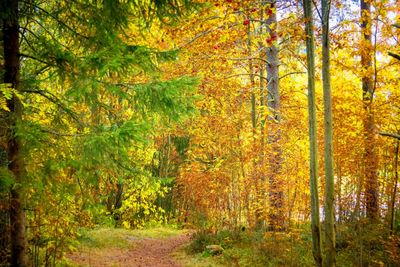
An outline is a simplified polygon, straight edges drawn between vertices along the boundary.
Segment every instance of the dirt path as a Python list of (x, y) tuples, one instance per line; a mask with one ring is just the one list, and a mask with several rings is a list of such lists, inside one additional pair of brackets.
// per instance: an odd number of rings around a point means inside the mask
[(155, 239), (149, 238), (141, 239), (137, 239), (133, 237), (127, 237), (132, 244), (133, 245), (126, 249), (109, 248), (105, 249), (99, 249), (77, 252), (67, 257), (80, 266), (101, 267), (149, 267), (181, 267), (172, 257), (171, 254), (181, 246), (189, 242), (190, 238), (190, 234), (184, 234), (164, 239)]

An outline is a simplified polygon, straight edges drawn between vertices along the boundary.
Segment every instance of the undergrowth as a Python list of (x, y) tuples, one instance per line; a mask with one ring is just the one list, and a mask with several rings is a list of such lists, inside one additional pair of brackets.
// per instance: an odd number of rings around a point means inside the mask
[[(231, 231), (223, 230), (215, 233), (205, 230), (200, 230), (195, 234), (191, 243), (186, 249), (188, 254), (209, 258), (215, 265), (236, 266), (315, 266), (312, 254), (312, 242), (309, 225), (305, 225), (298, 229), (292, 229), (286, 232), (276, 232), (260, 231), (256, 232), (244, 231)], [(337, 229), (337, 266), (400, 266), (400, 240), (398, 234), (390, 234), (385, 225), (379, 224), (374, 225), (361, 221), (348, 225), (340, 225)], [(207, 252), (206, 245), (221, 245), (224, 249), (222, 254), (217, 256), (213, 256)], [(322, 243), (324, 242), (322, 234)]]
[(311, 249), (308, 245), (308, 236), (302, 236), (301, 231), (292, 231), (291, 233), (277, 232), (267, 232), (259, 231), (255, 232), (239, 231), (231, 231), (225, 230), (215, 233), (211, 233), (204, 230), (197, 232), (194, 236), (192, 243), (187, 248), (187, 252), (191, 254), (200, 254), (204, 257), (212, 257), (207, 253), (206, 246), (212, 244), (221, 245), (224, 249), (223, 254), (212, 258), (216, 264), (239, 266), (313, 266)]

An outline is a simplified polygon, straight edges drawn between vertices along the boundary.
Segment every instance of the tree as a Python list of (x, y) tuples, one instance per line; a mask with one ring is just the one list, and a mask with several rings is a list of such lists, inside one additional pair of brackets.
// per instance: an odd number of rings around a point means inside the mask
[(332, 103), (330, 79), (330, 52), (329, 29), (330, 0), (321, 0), (322, 20), (322, 74), (324, 98), (324, 142), (325, 188), (325, 201), (324, 205), (325, 217), (325, 256), (323, 260), (323, 266), (335, 266), (336, 248), (335, 230), (334, 201), (334, 181), (333, 158), (332, 127)]
[(394, 168), (394, 174), (395, 178), (393, 188), (393, 192), (391, 197), (390, 214), (390, 230), (393, 232), (395, 224), (396, 216), (395, 206), (396, 200), (397, 188), (397, 184), (399, 180), (398, 177), (398, 168), (399, 148), (399, 140), (397, 140), (396, 145), (395, 151)]
[(367, 217), (371, 219), (377, 219), (378, 215), (378, 183), (377, 170), (378, 166), (375, 142), (375, 127), (373, 105), (374, 93), (375, 91), (373, 78), (372, 55), (372, 45), (371, 36), (372, 34), (371, 5), (370, 1), (361, 0), (360, 12), (361, 14), (361, 33), (362, 37), (360, 50), (362, 71), (362, 98), (364, 110), (364, 117), (363, 121), (364, 131), (364, 183)]
[(279, 78), (279, 66), (278, 47), (277, 43), (278, 39), (277, 28), (276, 1), (267, 1), (266, 8), (268, 17), (265, 22), (265, 24), (269, 38), (267, 41), (266, 53), (267, 93), (267, 105), (269, 108), (271, 113), (269, 122), (271, 123), (267, 141), (272, 144), (272, 155), (269, 156), (269, 199), (271, 207), (269, 214), (269, 220), (270, 228), (274, 230), (282, 230), (284, 225), (283, 200), (283, 195), (282, 182), (278, 180), (280, 177), (282, 170), (282, 162), (281, 135), (280, 122), (281, 122)]
[[(87, 188), (94, 184), (98, 193), (100, 177), (111, 179), (133, 177), (140, 168), (132, 169), (132, 146), (147, 143), (148, 134), (155, 125), (156, 118), (168, 118), (174, 122), (194, 109), (188, 98), (196, 83), (195, 79), (184, 77), (169, 80), (161, 79), (158, 66), (160, 62), (175, 59), (176, 52), (159, 51), (133, 42), (128, 35), (132, 23), (139, 29), (143, 30), (155, 21), (170, 23), (180, 16), (188, 5), (188, 1), (152, 1), (148, 2), (128, 1), (121, 2), (109, 1), (100, 2), (82, 1), (72, 3), (52, 1), (19, 1), (1, 0), (0, 7), (4, 68), (2, 87), (11, 86), (12, 96), (1, 114), (2, 124), (6, 130), (1, 132), (0, 141), (7, 153), (8, 169), (13, 181), (10, 189), (10, 205), (12, 266), (29, 266), (26, 227), (25, 210), (30, 210), (28, 201), (32, 194), (27, 194), (27, 188), (36, 184), (41, 178), (54, 179), (51, 184), (63, 183), (50, 169), (64, 170), (60, 173), (69, 173), (67, 179), (76, 179), (81, 189), (82, 198), (86, 197), (80, 179), (92, 179)], [(37, 168), (28, 167), (27, 161), (33, 162), (32, 155), (39, 155)], [(68, 151), (56, 151), (45, 145), (49, 140), (53, 146), (62, 147)], [(123, 115), (115, 114), (116, 106), (125, 108)], [(43, 114), (47, 114), (47, 120), (41, 119)]]
[[(256, 136), (257, 132), (257, 116), (256, 103), (257, 105), (256, 96), (256, 89), (253, 52), (252, 45), (252, 24), (250, 23), (251, 19), (250, 13), (246, 14), (246, 31), (247, 39), (246, 44), (248, 59), (248, 68), (250, 85), (251, 95), (251, 118), (252, 126), (253, 146), (255, 151), (257, 151), (257, 140)], [(254, 191), (255, 196), (256, 194), (256, 202), (255, 200), (257, 206), (255, 210), (255, 228), (261, 228), (264, 222), (263, 213), (263, 192), (264, 192), (262, 184), (260, 184), (260, 175), (263, 175), (263, 151), (261, 151), (261, 159), (258, 159), (255, 155), (252, 160), (253, 162), (252, 176)], [(260, 162), (262, 166), (258, 166), (257, 161), (261, 161)], [(263, 143), (263, 137), (261, 137), (262, 141)], [(264, 148), (260, 148), (261, 150)], [(261, 79), (260, 82), (261, 85)]]
[(322, 266), (322, 259), (320, 239), (320, 225), (318, 187), (318, 157), (317, 136), (316, 113), (315, 80), (315, 66), (314, 43), (314, 38), (313, 27), (314, 27), (312, 11), (312, 0), (303, 0), (306, 39), (307, 55), (308, 88), (308, 96), (309, 132), (310, 154), (310, 180), (311, 212), (311, 226), (313, 242), (313, 254), (316, 266)]
[[(17, 125), (21, 123), (22, 115), (22, 106), (19, 98), (14, 94), (12, 98), (7, 101), (7, 107), (9, 112), (2, 111), (2, 118), (4, 121), (6, 130), (2, 137), (8, 160), (8, 168), (13, 176), (15, 185), (10, 190), (10, 210), (11, 232), (11, 265), (24, 267), (29, 265), (27, 250), (27, 241), (25, 233), (26, 225), (25, 220), (24, 202), (22, 198), (21, 186), (24, 182), (24, 171), (25, 167), (22, 152), (21, 154), (22, 147), (21, 140), (18, 136), (16, 129)], [(2, 30), (3, 41), (4, 71), (3, 81), (10, 86), (15, 93), (20, 92), (20, 76), (19, 33), (19, 12), (18, 1), (13, 1), (3, 0), (0, 5), (2, 10), (1, 15), (3, 25)]]

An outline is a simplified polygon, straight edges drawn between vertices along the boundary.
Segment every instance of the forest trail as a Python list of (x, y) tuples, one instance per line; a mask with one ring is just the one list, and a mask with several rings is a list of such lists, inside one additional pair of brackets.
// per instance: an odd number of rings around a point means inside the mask
[(75, 266), (106, 267), (144, 267), (148, 266), (159, 267), (178, 267), (182, 266), (175, 260), (171, 254), (178, 249), (189, 242), (191, 237), (190, 233), (179, 234), (179, 235), (166, 238), (143, 238), (132, 236), (125, 236), (129, 243), (128, 248), (111, 248), (107, 247), (99, 249), (87, 248), (74, 253), (68, 256)]

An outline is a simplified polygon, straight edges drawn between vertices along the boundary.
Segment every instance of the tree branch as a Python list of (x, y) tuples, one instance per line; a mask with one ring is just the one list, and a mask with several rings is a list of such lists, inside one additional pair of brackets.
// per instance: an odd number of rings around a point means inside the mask
[(283, 76), (279, 77), (279, 80), (291, 75), (298, 74), (305, 74), (305, 72), (301, 71), (295, 71), (297, 72), (292, 72), (284, 74)]
[(322, 22), (322, 16), (318, 8), (318, 6), (316, 2), (314, 1), (316, 0), (312, 0), (314, 6), (316, 10), (318, 15)]
[(259, 60), (267, 64), (271, 64), (268, 61), (262, 58), (256, 57), (247, 57), (245, 58), (225, 58), (228, 60), (237, 61), (252, 60)]
[(26, 54), (22, 53), (18, 53), (20, 54), (18, 55), (23, 57), (32, 59), (42, 63), (48, 66), (52, 66), (51, 65), (50, 63), (45, 61), (33, 56)]
[(229, 78), (241, 76), (248, 76), (252, 75), (261, 79), (263, 79), (267, 81), (268, 83), (268, 79), (265, 77), (258, 74), (242, 73), (240, 74), (235, 74), (223, 77), (225, 78)]
[(391, 53), (393, 52), (388, 52), (388, 55), (398, 60), (400, 60), (400, 55), (399, 54)]
[[(39, 11), (40, 11), (46, 15), (54, 20), (65, 28), (67, 29), (74, 34), (75, 34), (82, 37), (86, 39), (89, 39), (89, 37), (82, 34), (78, 32), (68, 25), (62, 21), (61, 21), (56, 17), (46, 10), (39, 6), (34, 4), (31, 4), (32, 8), (36, 9)], [(30, 4), (32, 3), (30, 3), (25, 1), (25, 3)]]
[(25, 90), (21, 90), (21, 92), (29, 93), (33, 93), (38, 94), (49, 100), (49, 101), (53, 103), (65, 111), (78, 125), (83, 126), (84, 126), (84, 123), (81, 121), (79, 119), (74, 112), (70, 109), (58, 98), (53, 94), (45, 90), (39, 90), (23, 89)]
[(379, 132), (380, 135), (390, 137), (395, 138), (399, 140), (400, 140), (400, 134), (393, 133), (383, 132)]
[[(184, 48), (188, 46), (194, 42), (198, 39), (216, 30), (221, 29), (226, 27), (226, 25), (222, 25), (202, 32), (195, 36), (190, 40), (183, 44), (177, 47), (180, 49)], [(229, 25), (228, 24), (228, 29), (233, 27), (239, 24), (237, 23), (233, 23)]]
[(44, 132), (59, 136), (77, 137), (81, 137), (87, 135), (85, 134), (75, 134), (61, 133), (56, 131), (52, 129), (44, 129), (44, 128), (40, 130), (43, 132)]

